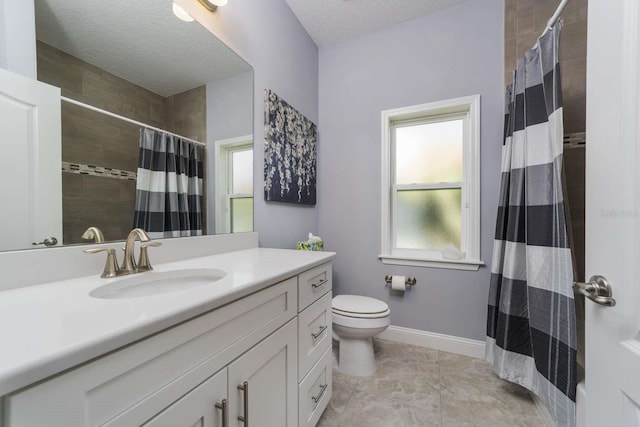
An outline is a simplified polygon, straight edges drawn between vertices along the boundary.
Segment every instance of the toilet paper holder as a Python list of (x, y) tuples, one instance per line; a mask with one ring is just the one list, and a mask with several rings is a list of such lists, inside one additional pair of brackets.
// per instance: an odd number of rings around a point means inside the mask
[[(407, 285), (412, 286), (416, 285), (417, 282), (415, 277), (407, 277), (405, 281), (406, 286)], [(386, 275), (385, 277), (385, 281), (387, 284), (391, 284), (392, 282), (392, 275)]]

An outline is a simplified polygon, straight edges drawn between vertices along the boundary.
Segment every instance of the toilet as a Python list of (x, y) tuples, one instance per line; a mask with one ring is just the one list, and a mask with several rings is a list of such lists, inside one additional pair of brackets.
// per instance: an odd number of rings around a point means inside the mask
[(338, 370), (343, 374), (358, 376), (369, 376), (375, 373), (376, 367), (372, 342), (372, 337), (386, 330), (390, 323), (390, 311), (388, 306), (385, 302), (369, 297), (353, 295), (339, 295), (332, 298), (332, 317), (334, 338), (339, 342), (339, 355)]

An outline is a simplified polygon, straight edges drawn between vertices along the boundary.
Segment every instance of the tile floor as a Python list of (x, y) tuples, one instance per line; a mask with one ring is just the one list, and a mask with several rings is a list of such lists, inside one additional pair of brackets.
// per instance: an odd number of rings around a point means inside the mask
[[(377, 374), (366, 378), (352, 377), (333, 371), (333, 396), (317, 427), (468, 427), (543, 427), (544, 423), (527, 391), (519, 386), (501, 380), (493, 374), (487, 362), (481, 360), (425, 348), (375, 339), (374, 344), (378, 366)], [(334, 347), (334, 356), (338, 349)]]

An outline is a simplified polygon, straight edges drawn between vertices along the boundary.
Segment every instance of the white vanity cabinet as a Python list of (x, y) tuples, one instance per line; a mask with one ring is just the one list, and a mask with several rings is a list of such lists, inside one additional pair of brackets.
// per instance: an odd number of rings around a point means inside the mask
[[(208, 427), (222, 427), (228, 425), (223, 423), (223, 417), (228, 421), (227, 374), (227, 370), (225, 369), (210, 378), (146, 423), (143, 425), (146, 427), (173, 427), (177, 426)], [(213, 405), (212, 402), (220, 402)]]
[(332, 393), (332, 359), (331, 348), (332, 338), (331, 333), (332, 271), (331, 264), (324, 264), (300, 274), (298, 278), (299, 291), (298, 338), (298, 359), (299, 363), (298, 374), (299, 385), (298, 390), (299, 426), (312, 427), (316, 425), (322, 413), (328, 404)]
[[(240, 425), (255, 426), (287, 426), (296, 425), (291, 421), (296, 419), (296, 406), (288, 403), (297, 401), (297, 386), (286, 379), (293, 377), (293, 364), (287, 363), (296, 347), (294, 338), (295, 326), (295, 319), (240, 357), (229, 366), (213, 376), (143, 425), (147, 427), (171, 427), (182, 426), (223, 427)], [(237, 417), (244, 417), (242, 422)]]
[[(331, 395), (330, 318), (322, 317), (319, 303), (330, 306), (331, 264), (325, 264), (264, 289), (31, 386), (3, 397), (4, 427), (21, 427), (42, 426), (53, 427), (94, 426), (121, 427), (141, 426), (290, 427), (316, 424)], [(319, 271), (328, 279), (320, 285), (325, 290), (306, 307), (299, 307), (299, 295), (309, 279), (309, 272), (315, 273)], [(299, 351), (300, 331), (309, 327), (316, 328), (313, 342), (305, 341), (306, 354)], [(309, 366), (308, 372), (299, 371), (299, 365)], [(308, 350), (315, 342), (322, 345), (318, 349)], [(299, 323), (299, 317), (307, 319), (304, 328)]]

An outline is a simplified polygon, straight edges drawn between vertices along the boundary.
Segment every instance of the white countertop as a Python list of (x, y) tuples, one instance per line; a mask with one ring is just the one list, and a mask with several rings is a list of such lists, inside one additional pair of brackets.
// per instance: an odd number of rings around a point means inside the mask
[(98, 272), (93, 276), (4, 291), (0, 293), (0, 396), (4, 395), (162, 330), (272, 285), (284, 279), (333, 259), (336, 255), (331, 252), (313, 252), (277, 249), (257, 248), (169, 263), (154, 265), (154, 271), (200, 268), (217, 268), (227, 272), (226, 276), (213, 284), (182, 291), (153, 296), (123, 299), (102, 299), (90, 297), (89, 291), (117, 279), (101, 279)]

